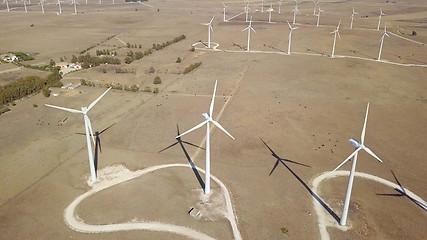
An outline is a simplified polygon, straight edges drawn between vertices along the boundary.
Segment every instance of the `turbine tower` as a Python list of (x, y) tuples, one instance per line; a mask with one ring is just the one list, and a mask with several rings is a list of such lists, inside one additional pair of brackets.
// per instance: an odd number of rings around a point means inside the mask
[(337, 34), (340, 39), (339, 29), (340, 25), (340, 21), (339, 23), (335, 30), (330, 33), (330, 34), (334, 34), (334, 38), (332, 52), (331, 57), (334, 58), (335, 50), (336, 40)]
[(243, 31), (248, 30), (248, 35), (247, 48), (247, 52), (251, 51), (250, 50), (250, 36), (251, 30), (254, 31), (255, 34), (256, 32), (251, 25), (252, 21), (252, 16), (251, 19), (250, 19), (248, 27), (242, 30)]
[(261, 7), (261, 13), (265, 12), (264, 11), (264, 0), (262, 0)]
[(354, 14), (355, 15), (359, 13), (355, 12), (354, 8), (353, 7), (352, 11), (351, 20), (350, 29), (354, 28), (353, 27)]
[(75, 9), (74, 14), (77, 15), (77, 10), (76, 5), (79, 4), (75, 1), (77, 0), (72, 0), (72, 3), (71, 1), (70, 5), (74, 5), (74, 11)]
[(27, 13), (27, 4), (26, 6), (27, 0), (23, 0), (25, 12)]
[(282, 0), (281, 0), (277, 3), (279, 3), (278, 14), (281, 14), (281, 12)]
[(3, 3), (6, 3), (7, 11), (8, 12), (10, 12), (9, 3), (8, 5), (8, 0), (3, 0)]
[(287, 22), (289, 27), (290, 33), (289, 31), (288, 44), (288, 55), (292, 54), (291, 53), (291, 43), (292, 35), (292, 31), (298, 29), (298, 27), (292, 27), (290, 23), (289, 22), (288, 20)]
[(314, 1), (312, 2), (316, 5), (314, 5), (313, 16), (316, 16), (316, 10), (319, 3), (319, 1)]
[(45, 104), (46, 106), (54, 108), (73, 113), (79, 113), (83, 114), (85, 125), (86, 138), (88, 151), (89, 165), (90, 166), (91, 180), (92, 182), (96, 181), (96, 175), (94, 162), (91, 143), (90, 140), (90, 136), (92, 136), (92, 140), (95, 146), (96, 143), (94, 137), (90, 120), (87, 114), (90, 109), (94, 107), (94, 106), (111, 88), (110, 86), (110, 88), (106, 90), (103, 94), (94, 101), (87, 107), (81, 107), (81, 110), (78, 110), (67, 108), (55, 106), (53, 105)]
[(248, 15), (250, 8), (249, 7), (249, 3), (248, 1), (245, 7), (244, 6), (245, 16), (245, 21), (248, 22)]
[(226, 22), (227, 21), (226, 18), (226, 8), (229, 7), (224, 4), (226, 3), (223, 3), (224, 8), (223, 9), (223, 21)]
[(364, 150), (380, 162), (382, 162), (382, 160), (377, 156), (368, 148), (364, 145), (364, 142), (366, 127), (367, 120), (369, 108), (369, 104), (368, 102), (366, 113), (365, 120), (362, 131), (361, 138), (361, 142), (360, 142), (353, 138), (349, 139), (349, 143), (355, 147), (355, 151), (336, 168), (332, 171), (334, 172), (335, 171), (352, 158), (353, 158), (351, 167), (346, 195), (343, 208), (342, 216), (340, 220), (340, 225), (345, 227), (346, 223), (347, 215), (349, 206), (352, 188), (357, 159), (357, 155), (360, 150)]
[(380, 7), (380, 16), (379, 14), (378, 20), (377, 31), (381, 30), (380, 29), (381, 17), (386, 15), (386, 13), (385, 15)]
[(270, 8), (265, 11), (269, 12), (269, 21), (267, 22), (271, 23), (271, 20), (272, 12), (274, 12), (274, 9), (272, 7), (272, 3), (270, 4)]
[(210, 48), (211, 44), (211, 30), (213, 33), (213, 30), (212, 23), (215, 16), (213, 16), (209, 23), (202, 23), (202, 25), (204, 25), (208, 26), (208, 48)]
[(201, 115), (205, 118), (205, 121), (197, 125), (191, 129), (176, 137), (177, 139), (192, 131), (197, 129), (201, 127), (206, 124), (207, 125), (206, 140), (206, 161), (205, 182), (205, 186), (204, 193), (206, 194), (210, 194), (210, 123), (213, 123), (215, 125), (234, 140), (234, 137), (223, 128), (219, 123), (212, 119), (213, 110), (214, 104), (215, 94), (216, 92), (217, 82), (216, 80), (213, 95), (210, 106), (209, 111), (209, 113), (205, 113)]
[(380, 61), (381, 60), (381, 56), (383, 45), (384, 40), (385, 36), (389, 37), (389, 36), (386, 29), (386, 22), (385, 25), (384, 31), (380, 40), (380, 47), (378, 56), (377, 61)]
[(42, 13), (44, 14), (45, 13), (44, 8), (44, 3), (45, 1), (44, 0), (40, 0), (39, 4), (41, 7)]
[(57, 0), (57, 4), (59, 7), (59, 14), (62, 14), (61, 1), (62, 0)]
[(317, 18), (317, 22), (316, 26), (318, 27), (320, 22), (320, 13), (324, 11), (325, 10), (321, 10), (319, 5), (318, 9)]

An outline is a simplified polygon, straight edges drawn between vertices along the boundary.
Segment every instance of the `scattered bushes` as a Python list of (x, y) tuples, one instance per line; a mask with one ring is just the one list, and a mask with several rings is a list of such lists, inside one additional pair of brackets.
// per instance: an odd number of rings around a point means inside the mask
[(13, 53), (18, 59), (18, 61), (25, 61), (34, 60), (34, 57), (30, 55), (23, 52), (13, 52)]
[(153, 84), (161, 84), (161, 78), (158, 76), (157, 75), (154, 79)]
[(144, 92), (151, 92), (151, 87), (147, 86), (146, 86), (143, 91)]
[(154, 88), (153, 92), (154, 94), (158, 94), (159, 92), (159, 88), (155, 87), (157, 88)]
[(189, 66), (185, 69), (183, 73), (185, 74), (189, 73), (194, 70), (200, 66), (201, 66), (202, 62), (197, 62), (199, 63), (194, 63)]
[(135, 75), (136, 71), (135, 69), (127, 69), (117, 68), (116, 71), (116, 73), (134, 73)]

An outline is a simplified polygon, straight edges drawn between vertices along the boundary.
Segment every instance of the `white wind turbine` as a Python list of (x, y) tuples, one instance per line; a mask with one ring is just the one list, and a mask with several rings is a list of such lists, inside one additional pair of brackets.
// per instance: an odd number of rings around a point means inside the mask
[(91, 176), (91, 180), (92, 182), (96, 181), (96, 175), (94, 162), (91, 143), (90, 140), (90, 136), (92, 136), (92, 140), (95, 146), (95, 141), (90, 120), (87, 114), (90, 109), (94, 107), (94, 106), (111, 88), (110, 86), (110, 88), (106, 90), (103, 94), (94, 101), (87, 107), (81, 107), (81, 110), (78, 110), (67, 108), (55, 106), (53, 105), (45, 104), (46, 106), (54, 108), (73, 113), (79, 113), (83, 114), (85, 125), (86, 138), (88, 151), (89, 163)]
[(320, 22), (320, 13), (324, 11), (325, 10), (321, 10), (319, 5), (318, 9), (317, 18), (317, 22), (316, 26), (318, 27)]
[(74, 11), (75, 9), (74, 14), (76, 15), (77, 14), (77, 10), (76, 5), (79, 4), (75, 1), (77, 0), (72, 0), (72, 3), (71, 1), (70, 5), (74, 5)]
[(384, 40), (385, 36), (389, 37), (389, 36), (386, 29), (386, 22), (385, 25), (384, 31), (380, 40), (380, 47), (378, 56), (377, 61), (380, 61), (381, 60), (381, 56), (383, 45)]
[(251, 51), (250, 50), (250, 36), (251, 30), (254, 31), (255, 34), (256, 32), (251, 25), (252, 21), (252, 16), (251, 19), (250, 19), (248, 27), (242, 30), (243, 31), (248, 30), (248, 35), (247, 48), (247, 52)]
[(59, 7), (59, 14), (62, 14), (61, 1), (62, 0), (57, 0), (57, 4)]
[(366, 113), (365, 120), (362, 131), (361, 138), (361, 142), (360, 142), (353, 138), (349, 139), (349, 143), (355, 147), (355, 151), (336, 168), (332, 171), (334, 172), (335, 171), (352, 158), (353, 158), (351, 167), (346, 195), (344, 203), (342, 216), (340, 220), (340, 225), (342, 226), (346, 225), (346, 222), (347, 216), (350, 200), (353, 182), (357, 159), (357, 155), (360, 150), (364, 150), (380, 162), (382, 162), (382, 160), (377, 156), (368, 148), (364, 145), (364, 142), (366, 127), (367, 120), (369, 108), (369, 104), (368, 102)]
[(206, 161), (205, 182), (205, 186), (204, 193), (206, 194), (210, 194), (210, 123), (213, 123), (215, 125), (234, 140), (234, 137), (223, 128), (219, 123), (212, 119), (213, 110), (214, 104), (215, 94), (216, 92), (217, 82), (216, 80), (213, 95), (210, 106), (209, 111), (209, 113), (203, 113), (202, 115), (205, 119), (206, 120), (191, 129), (177, 136), (176, 138), (179, 138), (186, 134), (195, 130), (201, 127), (206, 124), (207, 125), (206, 142)]
[(248, 14), (250, 9), (249, 6), (249, 2), (246, 3), (248, 4), (244, 7), (245, 15), (245, 21), (248, 22)]
[(44, 14), (45, 13), (44, 9), (44, 5), (45, 1), (44, 0), (40, 0), (39, 4), (41, 7), (42, 13)]
[(224, 8), (223, 9), (223, 21), (226, 22), (227, 21), (226, 18), (226, 8), (229, 7), (224, 4), (226, 3), (223, 3)]
[(277, 3), (279, 4), (278, 10), (278, 14), (281, 14), (281, 12), (282, 0), (281, 0)]
[(102, 0), (99, 0), (99, 4), (102, 4)]
[(27, 4), (26, 6), (27, 0), (23, 0), (25, 12), (27, 13)]
[(6, 3), (7, 11), (10, 12), (8, 1), (9, 0), (3, 0), (3, 3)]
[(202, 25), (204, 25), (208, 26), (208, 48), (210, 48), (211, 44), (211, 30), (213, 33), (213, 30), (212, 23), (215, 16), (213, 16), (209, 23), (202, 23)]
[(269, 12), (269, 21), (267, 22), (271, 23), (271, 20), (272, 12), (274, 12), (274, 9), (272, 7), (272, 3), (270, 4), (270, 8), (265, 11)]
[(296, 22), (296, 15), (300, 13), (299, 12), (297, 5), (298, 6), (297, 4), (293, 10), (292, 9), (293, 15), (293, 24), (297, 23)]
[(264, 0), (262, 0), (261, 7), (261, 13), (265, 12), (264, 11)]
[(330, 34), (334, 34), (334, 38), (332, 52), (331, 57), (334, 58), (335, 49), (336, 41), (337, 34), (340, 39), (339, 29), (340, 25), (340, 21), (339, 23), (335, 30), (330, 33)]
[(312, 2), (316, 5), (314, 5), (313, 15), (316, 16), (316, 10), (319, 3), (319, 1), (314, 1)]
[(378, 31), (380, 30), (380, 25), (382, 16), (385, 16), (386, 14), (385, 15), (380, 7), (380, 14), (378, 18), (377, 32)]
[(291, 43), (292, 35), (292, 31), (298, 29), (298, 27), (292, 27), (290, 23), (289, 22), (288, 20), (287, 22), (289, 26), (289, 31), (290, 29), (288, 40), (288, 55), (292, 54), (291, 53)]
[(351, 20), (350, 29), (354, 28), (353, 27), (354, 14), (355, 15), (359, 13), (355, 12), (354, 8), (353, 7), (352, 11)]

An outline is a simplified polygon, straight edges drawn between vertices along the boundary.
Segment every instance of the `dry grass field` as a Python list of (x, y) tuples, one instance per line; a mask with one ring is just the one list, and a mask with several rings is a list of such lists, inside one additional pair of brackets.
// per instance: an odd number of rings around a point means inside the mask
[[(80, 0), (77, 16), (69, 2), (63, 2), (63, 15), (57, 15), (58, 7), (51, 0), (45, 7), (44, 15), (34, 1), (26, 14), (21, 3), (10, 2), (11, 12), (7, 12), (5, 4), (0, 5), (0, 53), (19, 51), (33, 54), (36, 58), (30, 64), (39, 65), (64, 58), (69, 61), (73, 55), (93, 46), (88, 52), (96, 56), (96, 50), (115, 49), (122, 65), (105, 65), (66, 74), (63, 83), (89, 80), (98, 84), (113, 83), (159, 88), (159, 94), (111, 90), (88, 114), (95, 132), (107, 129), (100, 136), (102, 149), (98, 153), (98, 170), (118, 164), (135, 171), (162, 164), (188, 163), (189, 158), (200, 168), (205, 168), (205, 150), (188, 145), (167, 147), (176, 142), (177, 126), (182, 133), (204, 120), (201, 114), (208, 111), (215, 80), (218, 80), (213, 117), (236, 138), (235, 142), (216, 128), (211, 129), (211, 172), (228, 187), (242, 239), (321, 239), (317, 215), (314, 209), (311, 182), (315, 177), (332, 170), (354, 150), (346, 139), (353, 138), (360, 139), (367, 102), (370, 106), (365, 143), (385, 162), (380, 163), (364, 152), (359, 154), (357, 170), (394, 182), (393, 171), (402, 185), (423, 199), (427, 199), (426, 177), (427, 111), (427, 46), (419, 43), (427, 43), (427, 4), (423, 0), (389, 3), (365, 0), (351, 1), (320, 1), (322, 11), (320, 27), (316, 27), (312, 1), (301, 1), (292, 42), (292, 55), (286, 55), (289, 29), (285, 20), (291, 20), (294, 3), (283, 3), (280, 16), (275, 3), (272, 20), (276, 23), (268, 24), (268, 12), (260, 13), (260, 1), (250, 3), (256, 34), (251, 35), (251, 52), (245, 52), (247, 33), (242, 1), (227, 1), (227, 18), (236, 17), (226, 22), (222, 21), (222, 1), (170, 0), (152, 0), (143, 3), (101, 2), (89, 0), (89, 5)], [(85, 137), (83, 116), (45, 107), (50, 104), (77, 109), (92, 103), (106, 88), (82, 86), (73, 90), (51, 89), (59, 96), (47, 98), (40, 94), (19, 101), (10, 111), (0, 116), (0, 239), (187, 239), (183, 236), (165, 232), (137, 230), (99, 233), (84, 233), (72, 230), (64, 221), (64, 210), (73, 200), (91, 189), (88, 185), (89, 169)], [(156, 171), (114, 186), (87, 198), (76, 209), (76, 213), (85, 223), (102, 225), (138, 221), (151, 221), (185, 226), (218, 239), (232, 239), (234, 234), (226, 218), (214, 214), (212, 220), (198, 220), (187, 214), (190, 209), (200, 203), (200, 185), (191, 168), (169, 168)], [(427, 239), (427, 211), (407, 198), (378, 195), (398, 193), (393, 189), (376, 182), (355, 177), (346, 231), (332, 226), (327, 229), (331, 239)], [(321, 183), (319, 197), (340, 217), (348, 178), (338, 177)], [(48, 73), (23, 68), (18, 70), (16, 65), (0, 63), (0, 85), (31, 74), (44, 77)], [(187, 38), (130, 64), (123, 63), (128, 51), (144, 51), (156, 43), (166, 42), (182, 34)], [(189, 50), (193, 43), (207, 40), (207, 27), (199, 24), (208, 22), (214, 16), (212, 42), (219, 44), (216, 51), (204, 49)], [(376, 31), (380, 6), (387, 15), (382, 17), (390, 36), (385, 38), (381, 62), (376, 61), (382, 31)], [(206, 130), (202, 128), (185, 136), (182, 140), (204, 148)], [(334, 30), (341, 18), (341, 28), (334, 58), (330, 58)], [(280, 165), (269, 175), (277, 159), (271, 151), (280, 158), (304, 164), (308, 167), (285, 161), (286, 166)], [(189, 74), (182, 74), (186, 66), (201, 61), (201, 66)], [(349, 29), (352, 6), (359, 14), (354, 19), (354, 29)], [(117, 74), (115, 68), (134, 69), (133, 73)], [(220, 187), (212, 182), (213, 197), (217, 197)], [(162, 84), (153, 85), (154, 76), (161, 76)], [(126, 44), (141, 44), (141, 48), (127, 49)], [(348, 162), (341, 170), (351, 169)], [(152, 66), (156, 73), (147, 73)], [(174, 62), (180, 56), (182, 63)]]

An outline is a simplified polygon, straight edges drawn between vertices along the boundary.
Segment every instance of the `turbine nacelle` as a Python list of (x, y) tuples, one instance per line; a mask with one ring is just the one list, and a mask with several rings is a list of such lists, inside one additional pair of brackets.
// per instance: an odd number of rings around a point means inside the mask
[(203, 113), (202, 115), (205, 119), (209, 121), (210, 120), (212, 120), (211, 115), (210, 117), (208, 113)]
[(356, 148), (358, 148), (362, 146), (362, 144), (357, 140), (353, 138), (352, 138), (348, 140), (349, 143)]

